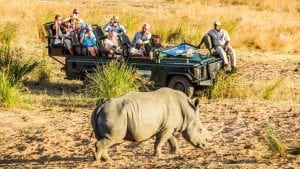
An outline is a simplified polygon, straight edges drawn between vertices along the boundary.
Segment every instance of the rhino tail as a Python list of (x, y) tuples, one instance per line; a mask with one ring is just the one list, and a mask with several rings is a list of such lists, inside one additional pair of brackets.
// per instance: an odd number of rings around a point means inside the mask
[(93, 112), (91, 117), (91, 121), (93, 129), (93, 131), (91, 133), (90, 137), (94, 136), (93, 135), (93, 133), (95, 134), (96, 138), (98, 138), (100, 133), (99, 132), (98, 123), (97, 125), (97, 120), (104, 106), (105, 101), (104, 103), (103, 101), (103, 103), (96, 107)]

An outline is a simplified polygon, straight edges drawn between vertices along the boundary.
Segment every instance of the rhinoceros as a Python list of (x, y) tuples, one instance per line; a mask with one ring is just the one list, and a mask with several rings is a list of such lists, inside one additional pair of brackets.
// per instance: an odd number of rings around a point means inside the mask
[(174, 154), (178, 152), (177, 142), (174, 134), (180, 132), (186, 140), (194, 146), (200, 148), (204, 147), (211, 135), (201, 122), (199, 118), (199, 98), (189, 99), (183, 92), (167, 88), (162, 88), (152, 92), (130, 92), (120, 97), (108, 100), (96, 107), (91, 116), (92, 125), (94, 134), (97, 140), (95, 144), (96, 149), (95, 156), (96, 161), (100, 161), (101, 157), (106, 161), (111, 161), (107, 151), (109, 147), (124, 140), (140, 142), (150, 138), (156, 136), (154, 147), (155, 156), (161, 156), (161, 149), (164, 143), (168, 141)]

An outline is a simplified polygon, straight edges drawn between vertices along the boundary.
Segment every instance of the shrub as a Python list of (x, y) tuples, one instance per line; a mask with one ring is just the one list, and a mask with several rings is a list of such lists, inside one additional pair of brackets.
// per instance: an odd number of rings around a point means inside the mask
[(217, 77), (216, 82), (212, 90), (211, 97), (214, 98), (232, 98), (245, 97), (241, 94), (243, 94), (240, 89), (241, 86), (238, 86), (238, 85), (236, 81), (237, 74), (227, 75), (222, 71), (220, 72), (219, 72)]
[(134, 68), (118, 62), (113, 61), (111, 62), (106, 64), (101, 67), (97, 67), (94, 73), (88, 74), (87, 77), (88, 84), (87, 89), (88, 94), (96, 98), (98, 102), (103, 100), (120, 96), (130, 91), (138, 91), (140, 87), (141, 87), (146, 83), (145, 80), (140, 80), (141, 78), (137, 73), (136, 75), (136, 70)]
[(9, 82), (11, 86), (18, 85), (21, 81), (23, 77), (33, 71), (33, 70), (37, 65), (38, 67), (38, 62), (31, 59), (23, 59), (22, 56), (23, 56), (22, 49), (17, 49), (14, 51), (11, 50), (10, 47), (1, 47), (0, 50), (0, 65), (2, 73), (6, 74)]
[(17, 25), (9, 22), (5, 24), (5, 25), (0, 28), (0, 44), (7, 46), (10, 46), (11, 43), (14, 38), (15, 38), (17, 29), (16, 30)]
[(51, 77), (51, 73), (52, 69), (50, 65), (49, 66), (49, 62), (47, 58), (46, 60), (45, 56), (42, 61), (40, 63), (37, 70), (37, 77), (38, 81), (49, 81)]
[(276, 88), (278, 88), (278, 86), (282, 83), (283, 79), (279, 79), (279, 80), (273, 82), (267, 86), (264, 90), (262, 95), (263, 99), (267, 99), (266, 100), (270, 99), (272, 95)]
[(267, 126), (263, 129), (265, 130), (264, 132), (263, 139), (266, 145), (271, 152), (275, 155), (284, 155), (286, 154), (286, 150), (285, 145), (282, 140), (279, 136), (277, 131), (273, 128), (275, 127)]
[(10, 46), (0, 46), (0, 101), (0, 106), (10, 107), (11, 106), (16, 103), (20, 100), (19, 94), (19, 90), (21, 86), (21, 82), (24, 76), (30, 73), (38, 64), (38, 62), (27, 59), (27, 60), (22, 59), (22, 52), (19, 50), (15, 51), (11, 51), (9, 47)]
[(19, 93), (18, 86), (12, 86), (9, 81), (7, 75), (6, 75), (2, 72), (0, 72), (0, 106), (9, 107), (13, 104), (17, 103), (19, 99)]

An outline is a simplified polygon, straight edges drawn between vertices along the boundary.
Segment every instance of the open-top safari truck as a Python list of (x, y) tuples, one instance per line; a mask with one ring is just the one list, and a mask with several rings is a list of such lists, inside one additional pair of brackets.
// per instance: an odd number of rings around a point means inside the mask
[[(118, 35), (119, 42), (123, 49), (123, 56), (125, 59), (125, 63), (136, 68), (138, 73), (149, 78), (154, 82), (156, 86), (161, 87), (165, 86), (182, 91), (189, 96), (193, 95), (194, 91), (196, 87), (209, 87), (213, 86), (217, 74), (223, 65), (223, 61), (218, 57), (208, 54), (210, 53), (204, 54), (197, 52), (197, 48), (191, 44), (186, 43), (182, 43), (175, 46), (163, 48), (153, 48), (149, 50), (149, 57), (144, 57), (130, 56), (129, 51), (129, 46), (130, 42), (128, 38), (125, 34)], [(84, 79), (87, 73), (93, 72), (97, 65), (102, 65), (112, 60), (113, 59), (106, 56), (103, 47), (103, 42), (106, 37), (101, 28), (97, 25), (92, 25), (93, 31), (97, 39), (97, 43), (100, 51), (100, 57), (95, 58), (91, 57), (87, 54), (82, 46), (78, 43), (78, 39), (72, 39), (75, 54), (71, 56), (63, 45), (55, 45), (54, 40), (55, 38), (52, 33), (51, 28), (52, 23), (48, 23), (44, 25), (47, 33), (48, 43), (47, 50), (48, 48), (48, 55), (64, 65), (66, 73), (66, 77), (69, 79)], [(57, 57), (63, 57), (66, 59), (64, 63), (60, 61)]]

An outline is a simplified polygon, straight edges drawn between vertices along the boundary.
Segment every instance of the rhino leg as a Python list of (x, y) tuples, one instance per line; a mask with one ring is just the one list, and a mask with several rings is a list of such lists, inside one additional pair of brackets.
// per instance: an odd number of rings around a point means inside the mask
[(108, 148), (112, 145), (113, 145), (113, 142), (111, 140), (107, 139), (103, 139), (101, 140), (97, 140), (95, 144), (96, 150), (95, 154), (93, 155), (95, 155), (95, 159), (96, 161), (100, 161), (101, 157), (106, 161), (111, 161), (111, 159), (108, 154), (107, 151)]
[(163, 145), (172, 135), (172, 130), (166, 130), (162, 132), (163, 133), (158, 134), (156, 139), (155, 142), (154, 149), (155, 147), (155, 156), (160, 157), (162, 156), (161, 149)]
[(175, 154), (178, 154), (179, 151), (177, 141), (175, 137), (173, 136), (172, 136), (168, 139), (168, 143), (169, 143), (171, 148), (171, 152)]

